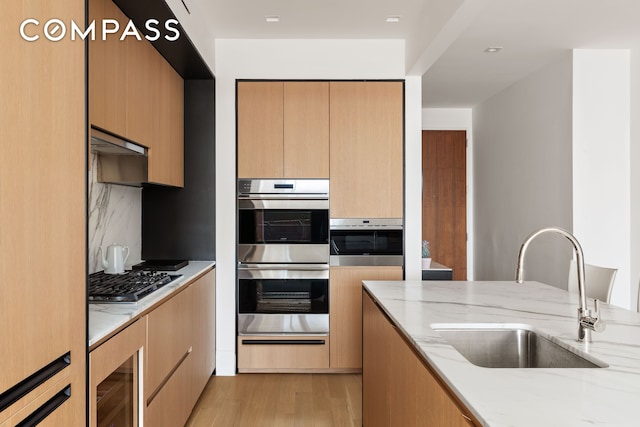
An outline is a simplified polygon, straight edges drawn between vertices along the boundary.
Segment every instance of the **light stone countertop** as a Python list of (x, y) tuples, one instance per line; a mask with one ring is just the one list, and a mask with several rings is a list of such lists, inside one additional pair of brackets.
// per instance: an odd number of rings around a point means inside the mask
[(171, 271), (170, 274), (182, 274), (182, 277), (166, 285), (135, 303), (92, 303), (88, 304), (88, 346), (89, 348), (123, 327), (125, 325), (169, 296), (178, 289), (192, 281), (192, 279), (211, 269), (215, 266), (215, 261), (189, 261), (189, 265), (177, 271)]
[[(607, 324), (606, 331), (599, 333), (593, 332), (593, 342), (589, 344), (577, 342), (577, 321), (578, 295), (536, 282), (526, 282), (520, 285), (512, 282), (397, 281), (365, 281), (364, 286), (418, 350), (477, 418), (486, 426), (572, 426), (640, 426), (640, 417), (637, 405), (640, 400), (640, 314), (603, 303), (600, 305), (601, 317)], [(430, 326), (437, 323), (489, 323), (530, 325), (535, 330), (559, 339), (562, 345), (575, 348), (608, 364), (609, 368), (577, 369), (496, 369), (474, 366), (445, 341)]]

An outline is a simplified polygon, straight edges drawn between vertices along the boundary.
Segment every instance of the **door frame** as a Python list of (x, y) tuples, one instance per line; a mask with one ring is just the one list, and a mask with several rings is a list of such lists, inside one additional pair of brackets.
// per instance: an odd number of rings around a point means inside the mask
[(474, 261), (474, 229), (473, 202), (474, 198), (473, 175), (473, 146), (472, 119), (472, 108), (424, 108), (422, 111), (422, 130), (457, 131), (462, 130), (466, 131), (467, 142), (466, 157), (466, 180), (467, 188), (466, 203), (467, 251), (467, 281), (475, 280)]

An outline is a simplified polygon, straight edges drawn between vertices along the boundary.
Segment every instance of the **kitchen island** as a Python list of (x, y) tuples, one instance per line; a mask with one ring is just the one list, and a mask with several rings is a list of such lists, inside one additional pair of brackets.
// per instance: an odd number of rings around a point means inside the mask
[[(456, 401), (481, 425), (493, 426), (637, 426), (639, 422), (635, 405), (640, 394), (640, 314), (605, 304), (600, 304), (601, 318), (608, 324), (605, 332), (593, 333), (593, 343), (576, 342), (578, 296), (538, 282), (526, 282), (519, 285), (513, 282), (381, 281), (364, 281), (365, 297), (369, 295), (417, 356), (422, 359)], [(472, 364), (441, 337), (434, 327), (462, 323), (512, 325), (526, 325), (536, 331), (553, 337), (561, 346), (573, 348), (584, 355), (605, 362), (607, 368), (486, 368)], [(366, 365), (363, 382), (367, 383)], [(364, 412), (369, 411), (365, 401)]]

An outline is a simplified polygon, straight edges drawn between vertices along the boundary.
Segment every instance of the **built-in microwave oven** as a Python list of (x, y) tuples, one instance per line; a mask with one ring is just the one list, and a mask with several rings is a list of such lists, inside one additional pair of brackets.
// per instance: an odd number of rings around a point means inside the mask
[(386, 219), (374, 218), (370, 219), (362, 218), (358, 219), (352, 218), (344, 219), (330, 219), (330, 265), (349, 265), (356, 266), (361, 265), (365, 266), (372, 265), (403, 265), (403, 254), (404, 240), (402, 219)]

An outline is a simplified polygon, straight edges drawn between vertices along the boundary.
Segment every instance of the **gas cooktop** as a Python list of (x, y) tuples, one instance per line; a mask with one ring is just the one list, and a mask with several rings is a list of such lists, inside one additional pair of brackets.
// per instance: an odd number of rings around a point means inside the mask
[(177, 279), (183, 275), (177, 274), (168, 274), (163, 272), (140, 270), (135, 271), (127, 271), (123, 274), (107, 274), (103, 272), (99, 272), (89, 275), (89, 280), (88, 299), (90, 303), (134, 303), (139, 301), (146, 296)]

